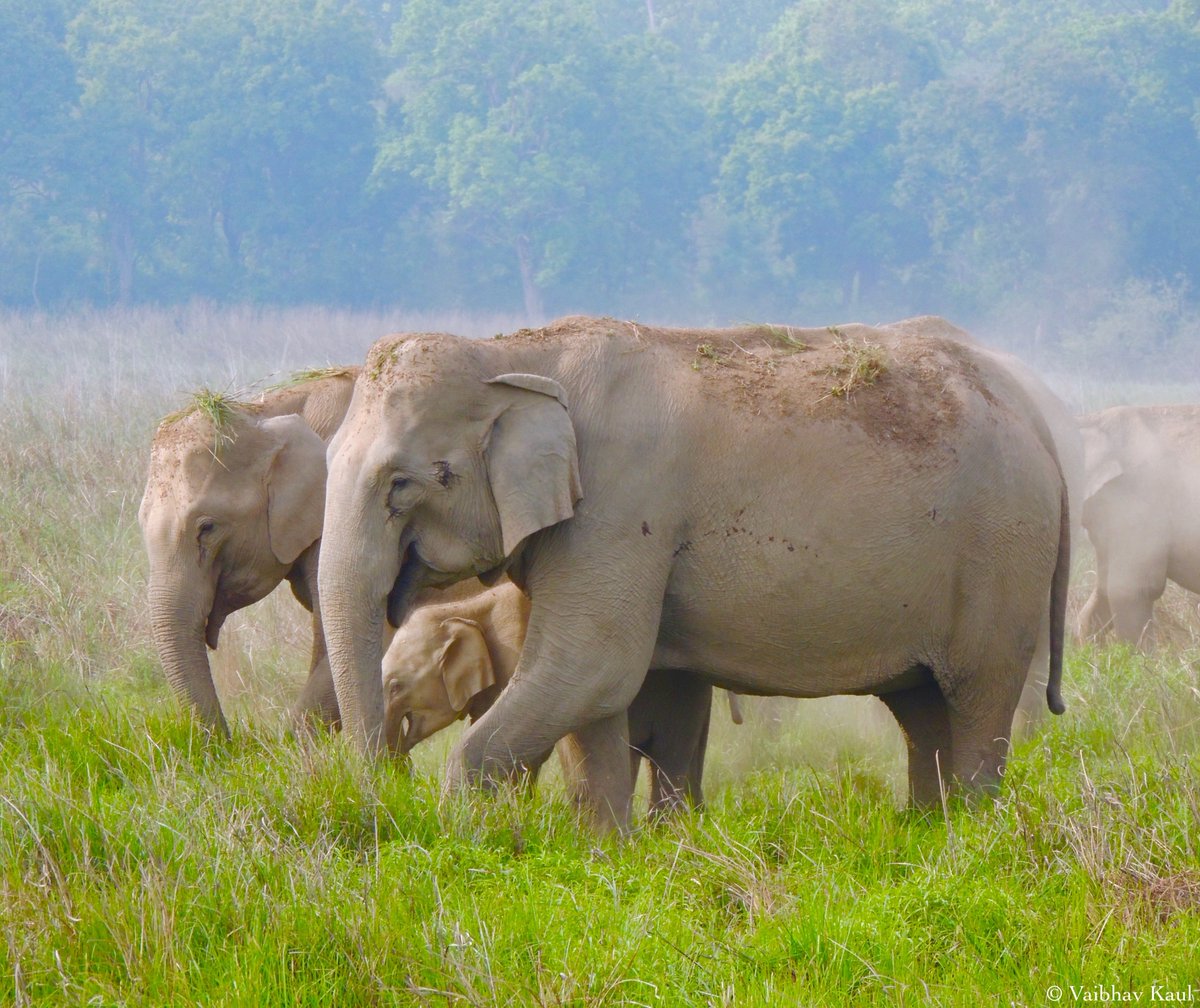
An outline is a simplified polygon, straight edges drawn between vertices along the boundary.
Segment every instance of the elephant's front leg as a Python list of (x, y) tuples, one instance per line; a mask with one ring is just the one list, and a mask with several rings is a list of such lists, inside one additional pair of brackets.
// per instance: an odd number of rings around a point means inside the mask
[[(574, 732), (587, 760), (585, 799), (598, 826), (623, 828), (628, 821), (631, 794), (626, 711), (642, 684), (654, 652), (667, 573), (666, 564), (657, 576), (642, 563), (629, 577), (587, 577), (592, 567), (576, 559), (558, 569), (563, 572), (530, 580), (532, 608), (524, 649), (512, 680), (491, 709), (467, 731), (454, 750), (447, 767), (447, 785), (453, 789), (465, 782), (483, 784), (510, 779), (519, 768), (544, 758), (559, 739)], [(608, 563), (604, 572), (623, 569)]]
[(1154, 645), (1152, 618), (1154, 605), (1166, 588), (1169, 551), (1167, 543), (1148, 534), (1144, 537), (1124, 539), (1109, 550), (1103, 575), (1106, 595), (1111, 606), (1113, 627), (1118, 638), (1135, 646), (1152, 650)]

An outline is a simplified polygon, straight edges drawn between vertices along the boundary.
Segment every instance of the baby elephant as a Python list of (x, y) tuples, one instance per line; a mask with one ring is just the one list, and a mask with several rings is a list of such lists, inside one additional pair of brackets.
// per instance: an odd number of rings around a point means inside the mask
[[(465, 716), (475, 720), (488, 710), (511, 679), (522, 651), (531, 603), (516, 586), (506, 582), (468, 599), (428, 605), (415, 609), (396, 634), (384, 658), (385, 734), (391, 752), (408, 753), (416, 744)], [(702, 804), (701, 780), (710, 716), (712, 687), (689, 673), (652, 669), (628, 711), (632, 778), (635, 782), (643, 755), (650, 765), (650, 808), (655, 813), (684, 804)], [(570, 735), (556, 747), (569, 784), (577, 790), (585, 786), (586, 770)], [(742, 717), (731, 694), (731, 713), (738, 724)], [(528, 768), (535, 774), (540, 766)]]

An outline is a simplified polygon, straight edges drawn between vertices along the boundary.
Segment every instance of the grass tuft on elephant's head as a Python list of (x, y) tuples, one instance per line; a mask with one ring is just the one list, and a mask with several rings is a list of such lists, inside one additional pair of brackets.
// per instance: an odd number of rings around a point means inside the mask
[(214, 457), (218, 457), (221, 451), (236, 439), (235, 418), (247, 408), (247, 404), (238, 399), (236, 395), (203, 387), (194, 392), (188, 404), (163, 419), (159, 426), (160, 432), (193, 415), (200, 415), (207, 419), (215, 435), (212, 450)]

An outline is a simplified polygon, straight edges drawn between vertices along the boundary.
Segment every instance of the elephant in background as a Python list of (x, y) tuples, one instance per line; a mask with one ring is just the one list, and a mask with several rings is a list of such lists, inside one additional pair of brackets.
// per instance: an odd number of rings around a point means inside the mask
[(908, 741), (910, 794), (920, 804), (939, 801), (944, 782), (971, 790), (999, 785), (1011, 724), (1047, 609), (1050, 629), (1049, 707), (1059, 714), (1063, 632), (1070, 559), (1067, 490), (1047, 422), (1020, 384), (992, 358), (925, 325), (902, 331), (853, 324), (812, 329), (763, 325), (721, 330), (666, 329), (618, 320), (577, 317), (484, 341), (427, 333), (386, 337), (372, 346), (344, 423), (330, 446), (320, 590), (331, 664), (345, 731), (363, 752), (384, 750), (383, 627), (402, 625), (419, 591), (476, 576), (493, 582), (506, 574), (532, 598), (526, 641), (510, 685), (459, 740), (447, 769), (448, 782), (488, 785), (543, 759), (558, 740), (571, 733), (587, 759), (588, 801), (598, 828), (625, 828), (630, 812), (627, 711), (650, 668), (678, 669), (735, 692), (810, 697), (838, 694), (878, 694), (896, 717)]
[(298, 601), (312, 613), (313, 638), (309, 677), (295, 708), (297, 717), (338, 724), (338, 708), (326, 653), (317, 589), (318, 556), (324, 509), (327, 442), (343, 420), (359, 369), (347, 366), (310, 373), (249, 403), (205, 393), (198, 394), (190, 407), (162, 421), (153, 439), (147, 484), (138, 515), (149, 559), (149, 599), (154, 640), (170, 685), (207, 725), (227, 736), (229, 730), (215, 688), (205, 647), (216, 648), (222, 624), (230, 614), (265, 597), (285, 578)]
[(1200, 405), (1166, 405), (1162, 406), (1117, 406), (1079, 419), (1085, 451), (1086, 485), (1082, 511), (1083, 524), (1096, 552), (1097, 576), (1095, 588), (1080, 613), (1080, 636), (1101, 636), (1111, 630), (1121, 639), (1136, 645), (1150, 643), (1152, 609), (1169, 579), (1190, 592), (1200, 592)]
[[(512, 583), (502, 583), (469, 599), (417, 607), (397, 631), (383, 659), (383, 685), (386, 709), (384, 733), (390, 750), (404, 755), (419, 743), (463, 717), (476, 721), (491, 707), (513, 676), (525, 639), (530, 610), (530, 600)], [(685, 804), (697, 807), (703, 803), (702, 778), (711, 708), (711, 686), (686, 673), (651, 670), (628, 710), (631, 782), (636, 780), (643, 757), (648, 761), (650, 783), (650, 809), (654, 813)], [(557, 745), (569, 785), (584, 774), (576, 765), (582, 757), (567, 737)], [(738, 725), (743, 721), (735, 695), (728, 694), (731, 716)]]

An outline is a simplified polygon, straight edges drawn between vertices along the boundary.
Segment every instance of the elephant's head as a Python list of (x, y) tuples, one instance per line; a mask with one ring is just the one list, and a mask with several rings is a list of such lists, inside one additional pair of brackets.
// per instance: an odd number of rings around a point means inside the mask
[(442, 618), (440, 614), (431, 614), (438, 607), (424, 607), (416, 610), (396, 634), (383, 659), (383, 686), (385, 701), (385, 735), (389, 750), (404, 755), (420, 742), (467, 715), (477, 699), (496, 684), (496, 673), (483, 629), (477, 621), (461, 617)]
[(390, 337), (374, 345), (356, 387), (346, 419), (330, 446), (325, 535), (322, 544), (320, 591), (326, 637), (344, 730), (366, 751), (377, 754), (383, 747), (382, 636), (385, 620), (400, 627), (421, 587), (447, 585), (471, 576), (496, 577), (530, 535), (571, 516), (580, 495), (575, 437), (563, 388), (549, 377), (488, 366), (471, 341), (440, 335)]
[(300, 555), (320, 538), (324, 502), (325, 444), (298, 415), (262, 417), (246, 407), (225, 403), (210, 411), (196, 409), (163, 422), (154, 437), (148, 480), (139, 515), (149, 559), (150, 604), (154, 638), (170, 684), (212, 727), (228, 732), (212, 679), (205, 646), (215, 649), (222, 624), (229, 614), (262, 598), (279, 584)]

